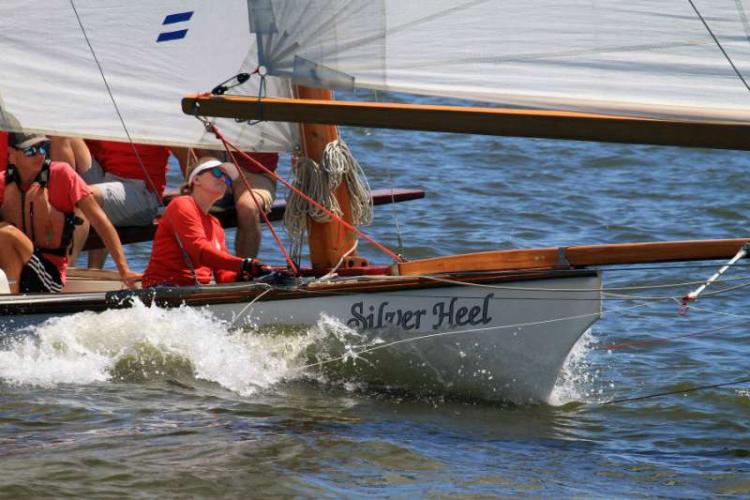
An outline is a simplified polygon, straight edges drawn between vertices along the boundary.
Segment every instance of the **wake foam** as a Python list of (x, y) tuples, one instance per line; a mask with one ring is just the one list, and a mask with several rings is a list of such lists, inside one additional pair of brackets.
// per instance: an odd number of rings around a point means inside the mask
[(241, 395), (250, 395), (282, 381), (305, 376), (302, 368), (310, 358), (309, 352), (326, 336), (332, 335), (337, 344), (347, 345), (347, 331), (338, 327), (329, 318), (323, 318), (315, 327), (281, 332), (260, 333), (256, 330), (230, 331), (230, 324), (217, 319), (206, 309), (191, 308), (165, 309), (136, 304), (132, 308), (98, 313), (86, 312), (50, 320), (30, 330), (30, 334), (12, 342), (7, 350), (0, 351), (0, 380), (9, 384), (53, 387), (58, 384), (86, 384), (111, 381), (136, 382), (191, 378), (212, 382)]
[(592, 346), (597, 342), (590, 327), (579, 339), (569, 354), (562, 368), (555, 386), (549, 398), (548, 403), (553, 406), (561, 406), (573, 402), (597, 402), (604, 393), (600, 380), (600, 371), (590, 360), (589, 356)]

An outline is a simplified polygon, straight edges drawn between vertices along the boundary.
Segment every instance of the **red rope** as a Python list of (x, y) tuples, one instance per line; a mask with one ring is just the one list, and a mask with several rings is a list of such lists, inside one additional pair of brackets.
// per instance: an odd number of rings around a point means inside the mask
[[(271, 232), (278, 246), (286, 259), (290, 269), (294, 274), (298, 274), (298, 270), (291, 257), (288, 253), (283, 243), (273, 227), (265, 211), (261, 208), (257, 199), (252, 191), (252, 186), (241, 167), (237, 166), (238, 172), (242, 179), (244, 184), (258, 211), (260, 213)], [(221, 136), (220, 137), (232, 161), (236, 165), (238, 165), (233, 152), (227, 147), (228, 145)]]
[(382, 244), (374, 240), (354, 226), (344, 220), (336, 214), (319, 203), (292, 185), (273, 171), (269, 169), (227, 140), (214, 124), (209, 124), (210, 129), (223, 144), (229, 152), (231, 147), (244, 158), (280, 182), (307, 201), (324, 212), (330, 217), (358, 235), (391, 257), (397, 262), (402, 262), (403, 260), (400, 256)]

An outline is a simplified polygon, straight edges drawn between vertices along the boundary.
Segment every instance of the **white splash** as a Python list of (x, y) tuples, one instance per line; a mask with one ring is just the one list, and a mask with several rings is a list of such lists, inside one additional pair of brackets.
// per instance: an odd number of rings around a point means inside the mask
[(596, 339), (589, 328), (579, 339), (567, 357), (554, 388), (547, 403), (554, 406), (560, 406), (575, 401), (582, 402), (587, 401), (596, 396), (596, 385), (599, 378), (598, 370), (592, 368), (591, 364), (587, 357)]
[(0, 351), (0, 379), (7, 383), (53, 387), (58, 384), (86, 384), (115, 380), (126, 366), (128, 370), (142, 371), (144, 380), (159, 372), (161, 363), (186, 367), (194, 378), (213, 382), (241, 395), (249, 395), (284, 380), (300, 377), (304, 373), (298, 368), (306, 363), (306, 350), (330, 329), (316, 328), (290, 334), (278, 335), (230, 331), (229, 324), (214, 317), (206, 310), (191, 308), (165, 309), (137, 304), (130, 309), (105, 311), (100, 313), (87, 312), (50, 320), (34, 329), (35, 336), (27, 336), (10, 346), (9, 350)]

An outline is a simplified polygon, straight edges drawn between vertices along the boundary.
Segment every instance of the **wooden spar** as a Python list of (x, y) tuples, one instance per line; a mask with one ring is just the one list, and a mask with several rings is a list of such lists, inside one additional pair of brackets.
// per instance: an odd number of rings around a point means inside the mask
[(626, 143), (742, 150), (750, 150), (750, 124), (727, 122), (699, 122), (672, 120), (657, 120), (642, 118), (556, 111), (382, 103), (367, 103), (357, 102), (229, 96), (190, 96), (182, 100), (183, 111), (192, 115), (195, 104), (199, 105), (199, 114), (205, 116), (228, 117), (246, 120), (257, 119), (272, 121), (295, 122), (462, 133), (538, 138)]
[(611, 244), (516, 250), (503, 250), (417, 260), (398, 264), (399, 274), (411, 276), (450, 272), (496, 271), (508, 270), (576, 268), (610, 265), (724, 259), (728, 259), (734, 256), (744, 244), (750, 242), (749, 238), (744, 239), (704, 240)]
[[(324, 222), (316, 222), (308, 217), (308, 236), (310, 252), (310, 258), (313, 269), (329, 269), (335, 266), (341, 258), (356, 245), (357, 235), (336, 221)], [(339, 138), (337, 127), (333, 124), (327, 124), (301, 123), (300, 128), (303, 154), (318, 163), (322, 160), (324, 149), (331, 142)], [(334, 193), (342, 213), (342, 219), (353, 225), (353, 219), (347, 181), (344, 180), (336, 187)], [(297, 86), (295, 90), (299, 99), (315, 99), (324, 102), (332, 101), (333, 97), (332, 91), (326, 89)], [(350, 255), (356, 255), (355, 251)]]
[[(380, 205), (424, 198), (425, 194), (424, 190), (404, 189), (382, 189), (372, 191), (373, 205)], [(117, 228), (122, 244), (135, 243), (152, 240), (156, 230), (156, 225), (135, 227), (123, 227)], [(220, 221), (223, 227), (236, 227), (237, 223), (236, 214), (233, 207), (226, 210), (212, 212)], [(268, 217), (272, 221), (282, 220), (286, 205), (285, 200), (276, 200)], [(103, 244), (95, 231), (91, 231), (83, 249), (103, 248)], [(164, 199), (164, 203), (169, 203), (177, 194), (168, 194)]]

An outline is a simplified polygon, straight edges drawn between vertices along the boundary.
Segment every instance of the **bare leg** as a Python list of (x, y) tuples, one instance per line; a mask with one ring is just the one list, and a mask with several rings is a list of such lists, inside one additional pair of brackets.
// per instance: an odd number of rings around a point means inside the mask
[(50, 159), (53, 161), (62, 161), (70, 164), (79, 175), (85, 173), (91, 166), (92, 161), (89, 150), (83, 139), (54, 136), (51, 136), (51, 142)]
[(78, 209), (75, 214), (83, 220), (83, 224), (76, 226), (74, 231), (73, 240), (69, 262), (70, 266), (76, 266), (76, 262), (77, 262), (84, 245), (88, 237), (90, 226), (88, 221)]
[(9, 281), (11, 293), (15, 294), (19, 293), (20, 277), (23, 267), (30, 258), (33, 253), (33, 245), (29, 238), (19, 230), (13, 226), (6, 223), (0, 223), (0, 252), (0, 266), (4, 271)]
[[(248, 190), (242, 187), (239, 195), (235, 194), (235, 204), (237, 213), (238, 227), (235, 242), (236, 255), (240, 257), (246, 257), (255, 258), (258, 254), (262, 235), (258, 207), (251, 194)], [(262, 204), (262, 200), (258, 200), (258, 204)]]
[[(97, 249), (95, 250), (90, 250), (88, 256), (88, 268), (93, 269), (102, 269), (106, 260), (108, 254), (106, 249)], [(99, 205), (101, 206), (102, 202), (102, 193), (100, 188), (95, 185), (90, 186), (90, 188), (94, 197)]]
[(102, 248), (103, 249), (95, 249), (89, 250), (88, 259), (88, 269), (102, 269), (106, 260), (108, 253), (106, 249)]

